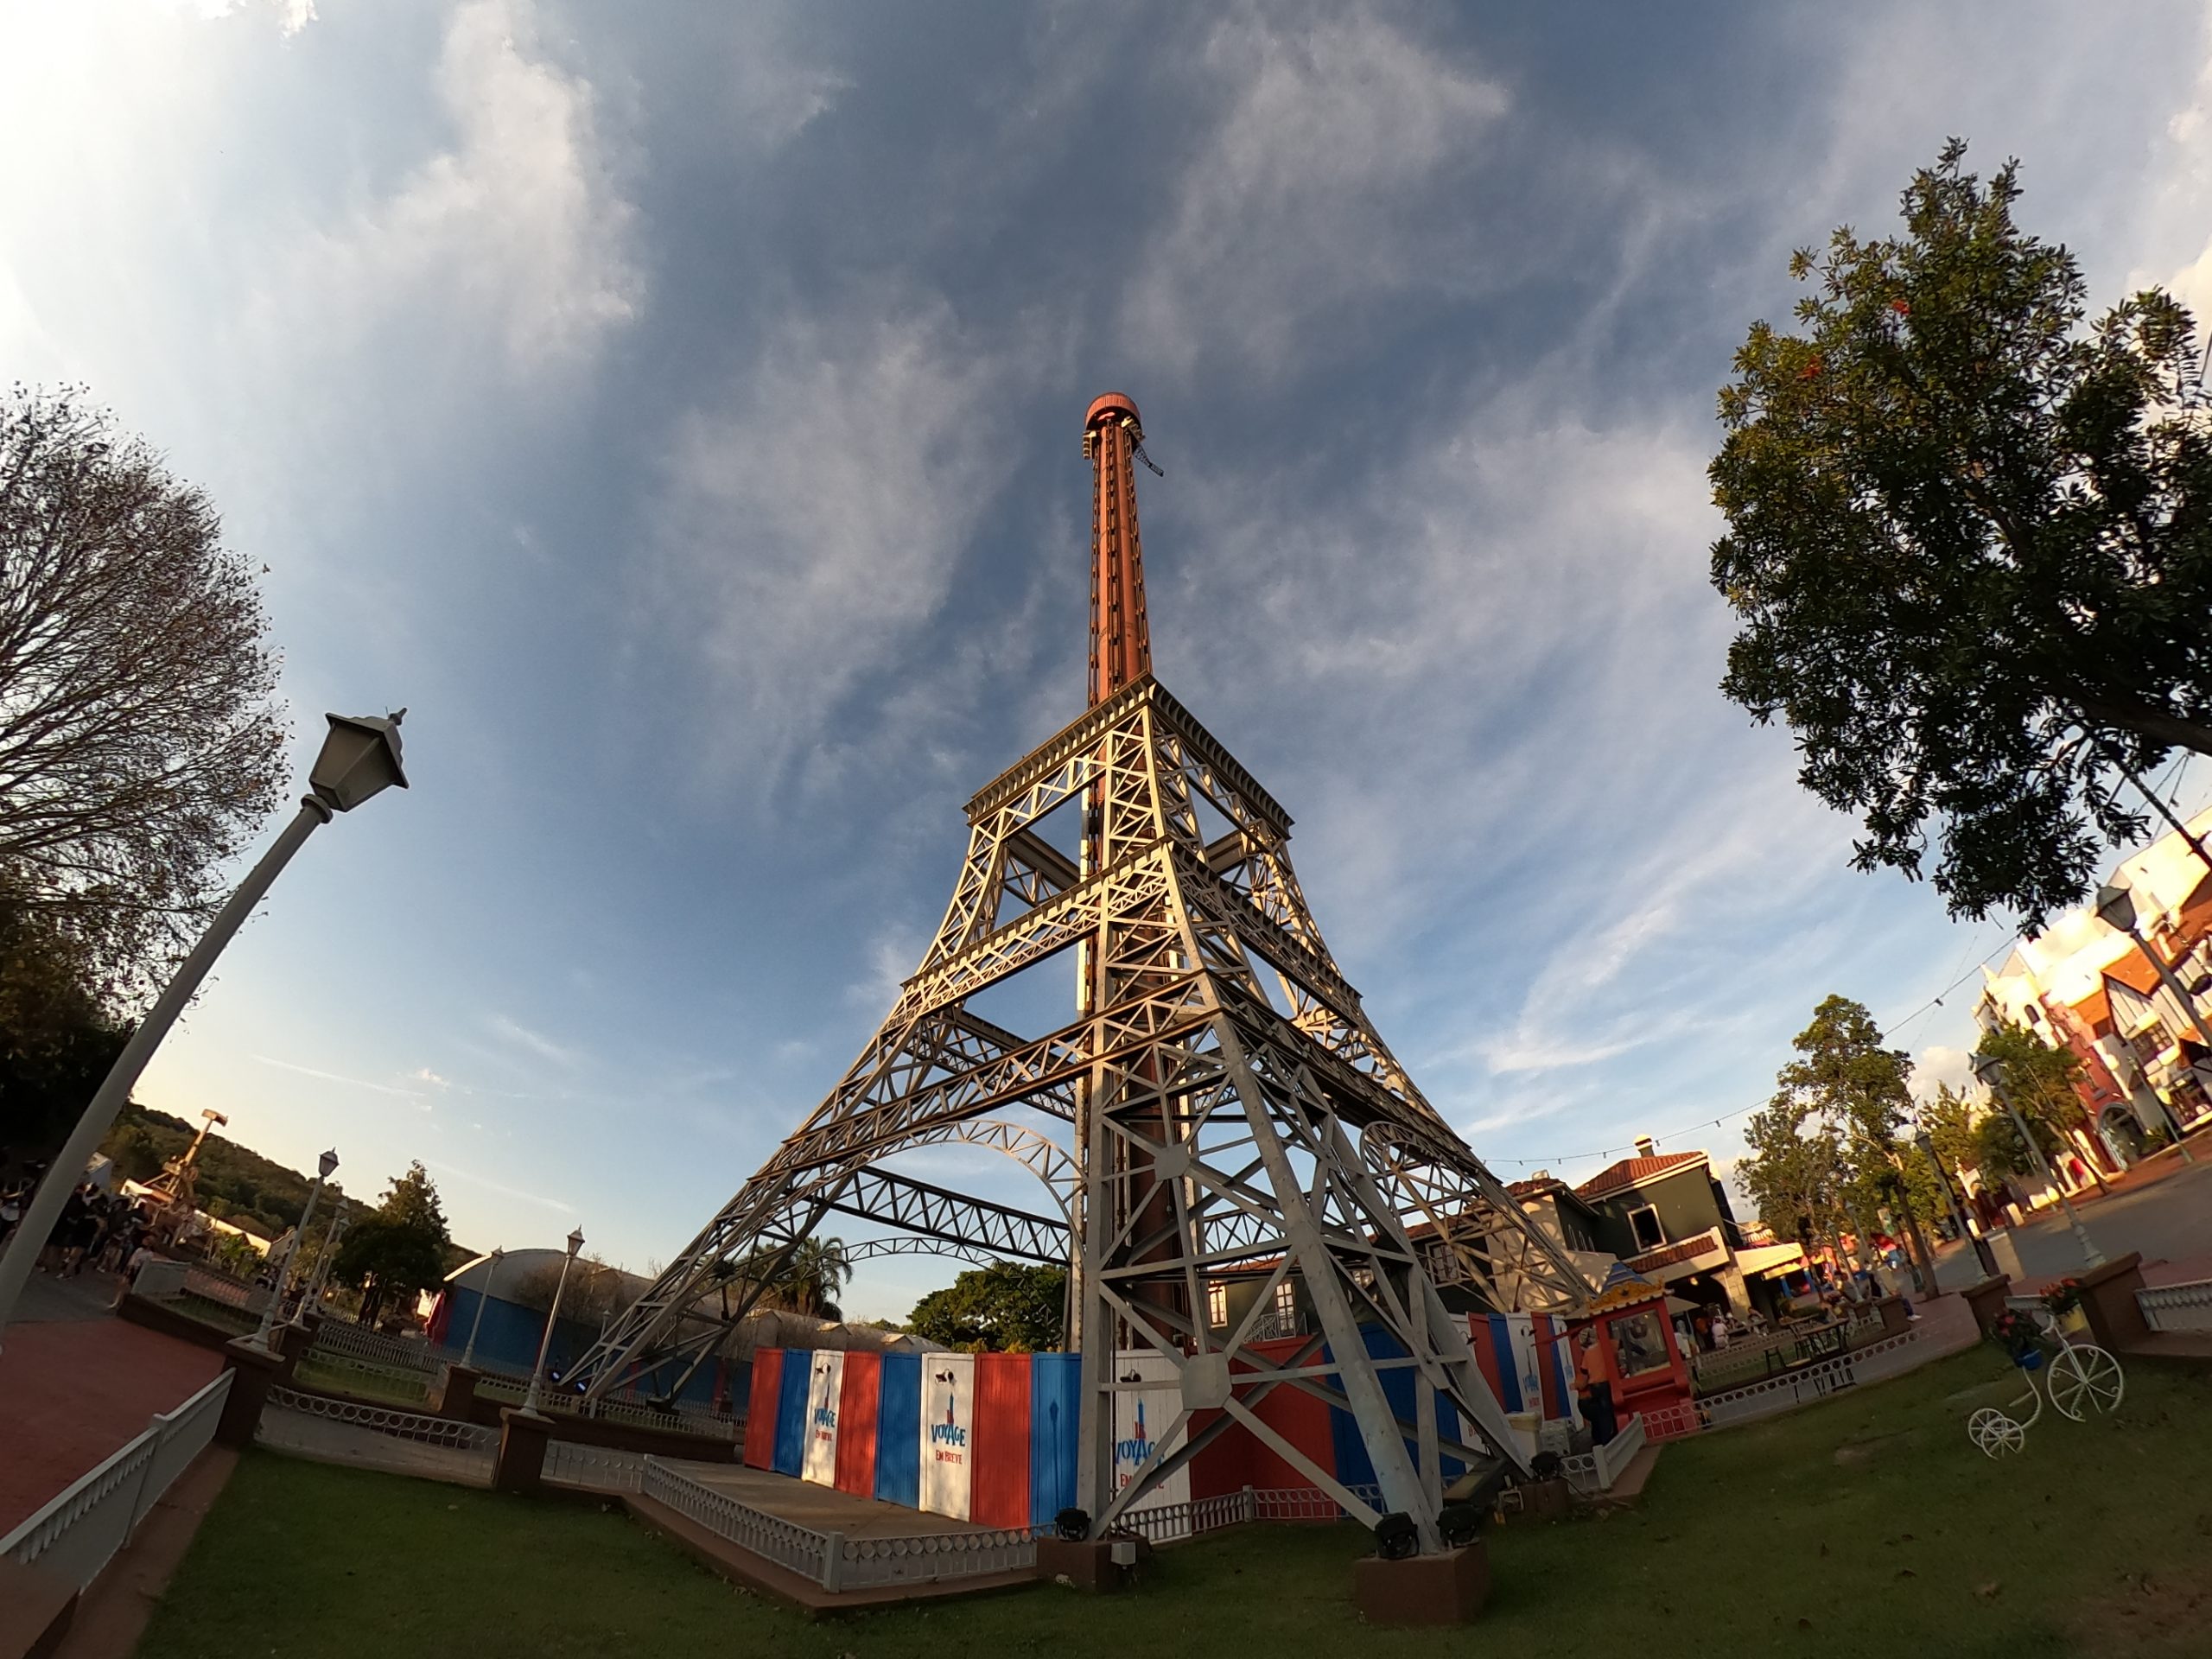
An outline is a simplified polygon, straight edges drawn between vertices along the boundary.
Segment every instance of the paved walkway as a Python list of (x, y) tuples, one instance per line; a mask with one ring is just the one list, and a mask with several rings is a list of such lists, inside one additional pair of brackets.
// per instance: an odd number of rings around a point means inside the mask
[(7, 1533), (146, 1427), (154, 1415), (174, 1409), (221, 1371), (221, 1360), (214, 1353), (115, 1319), (105, 1312), (118, 1288), (116, 1278), (91, 1273), (64, 1281), (34, 1273), (14, 1321), (0, 1332), (0, 1534)]
[[(2163, 1154), (2148, 1173), (2139, 1165), (2107, 1196), (2083, 1195), (2074, 1201), (2086, 1231), (2107, 1258), (2138, 1251), (2143, 1259), (2146, 1284), (2171, 1283), (2212, 1276), (2212, 1147), (2199, 1135), (2190, 1141), (2196, 1164), (2183, 1166), (2175, 1153)], [(2085, 1257), (2064, 1216), (2055, 1207), (2009, 1230), (2023, 1267), (2022, 1286), (2083, 1271)], [(1970, 1246), (1956, 1243), (1937, 1251), (1937, 1276), (1946, 1290), (1961, 1288), (1980, 1279), (1980, 1269)]]

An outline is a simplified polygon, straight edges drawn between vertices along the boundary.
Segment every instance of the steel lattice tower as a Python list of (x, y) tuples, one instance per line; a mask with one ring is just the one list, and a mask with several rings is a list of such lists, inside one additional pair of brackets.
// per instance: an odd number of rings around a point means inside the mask
[[(1094, 482), (1089, 710), (969, 802), (969, 842), (944, 922), (888, 1016), (830, 1095), (577, 1365), (590, 1400), (628, 1382), (672, 1395), (755, 1303), (772, 1267), (832, 1212), (872, 1219), (903, 1235), (862, 1244), (855, 1258), (914, 1249), (984, 1260), (1066, 1262), (1071, 1272), (1071, 1342), (1083, 1356), (1078, 1500), (1103, 1531), (1233, 1423), (1252, 1432), (1367, 1522), (1403, 1510), (1435, 1549), (1443, 1454), (1485, 1467), (1519, 1466), (1522, 1456), (1431, 1272), (1470, 1283), (1502, 1310), (1532, 1293), (1552, 1306), (1580, 1304), (1588, 1285), (1421, 1094), (1381, 1039), (1328, 952), (1287, 857), (1289, 816), (1152, 676), (1134, 477), (1143, 435), (1134, 403), (1111, 393), (1090, 406), (1083, 435)], [(1299, 1388), (1352, 1414), (1382, 1491), (1379, 1511), (1279, 1435), (1253, 1408), (1274, 1387)], [(1020, 1160), (1053, 1192), (1055, 1214), (1014, 1210), (884, 1168), (897, 1154), (950, 1141), (987, 1147)], [(1133, 1480), (1113, 1491), (1112, 1450), (1117, 1351), (1164, 1355), (1179, 1382), (1183, 1410)], [(980, 994), (1065, 951), (1078, 964), (1076, 1019), (1039, 1037), (1003, 1029), (969, 1008)], [(1299, 1277), (1319, 1326), (1291, 1351), (1257, 1351), (1262, 1314), (1287, 1276)], [(1234, 1330), (1209, 1329), (1208, 1281), (1237, 1272), (1262, 1280), (1262, 1294)], [(1393, 1368), (1414, 1372), (1414, 1419), (1395, 1416), (1382, 1381)], [(1468, 1428), (1459, 1441), (1437, 1429), (1440, 1395)]]

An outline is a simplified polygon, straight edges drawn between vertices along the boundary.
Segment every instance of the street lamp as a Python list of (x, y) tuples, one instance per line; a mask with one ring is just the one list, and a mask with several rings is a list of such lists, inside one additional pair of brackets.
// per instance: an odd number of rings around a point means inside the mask
[(479, 1293), (479, 1299), (461, 1363), (465, 1368), (473, 1366), (474, 1356), (486, 1304), (490, 1299), (491, 1289), (504, 1254), (503, 1248), (495, 1248), (489, 1255), (489, 1263), (483, 1288)]
[(567, 1253), (563, 1264), (523, 1409), (532, 1415), (541, 1415), (537, 1409), (543, 1395), (543, 1380), (550, 1344), (569, 1271), (585, 1241), (579, 1224), (567, 1238)]
[(249, 1344), (265, 1353), (272, 1351), (271, 1335), (290, 1272), (304, 1239), (321, 1189), (340, 1163), (334, 1148), (321, 1155), (316, 1179), (312, 1183), (303, 1211), (283, 1260), (276, 1272), (258, 1326)]
[[(2110, 883), (2100, 888), (2094, 904), (2097, 915), (2109, 926), (2125, 934), (2150, 962), (2164, 985), (2179, 1002), (2209, 1052), (2212, 1052), (2212, 1033), (2197, 1004), (2164, 961), (2162, 953), (2153, 950), (2141, 936), (2131, 893), (2126, 888)], [(2184, 1162), (2194, 1163), (2184, 1140), (2182, 1127), (2166, 1102), (2160, 1098), (2160, 1108)]]
[(1950, 1179), (1936, 1150), (1931, 1136), (1925, 1130), (1917, 1130), (1913, 1138), (1934, 1169), (1955, 1226), (1969, 1241), (1986, 1278), (1997, 1277), (1999, 1268), (1987, 1240), (1972, 1228), (1961, 1205)]
[(2036, 1167), (2051, 1186), (2086, 1260), (2086, 1264), (2092, 1268), (2104, 1265), (2106, 1258), (2094, 1243), (2029, 1130), (2010, 1095), (2005, 1063), (1988, 1054), (1977, 1053), (1971, 1057), (1971, 1065), (1977, 1078), (1987, 1086), (2010, 1116)]
[(317, 1260), (315, 1269), (296, 1307), (291, 1323), (303, 1327), (308, 1309), (319, 1305), (337, 1250), (350, 1224), (345, 1199), (341, 1194), (337, 1211)]
[(399, 726), (404, 709), (387, 717), (326, 716), (330, 725), (296, 816), (220, 910), (118, 1056), (67, 1143), (57, 1154), (0, 1259), (0, 1332), (4, 1331), (40, 1251), (79, 1179), (150, 1059), (227, 944), (309, 835), (339, 811), (349, 810), (391, 785), (405, 787)]

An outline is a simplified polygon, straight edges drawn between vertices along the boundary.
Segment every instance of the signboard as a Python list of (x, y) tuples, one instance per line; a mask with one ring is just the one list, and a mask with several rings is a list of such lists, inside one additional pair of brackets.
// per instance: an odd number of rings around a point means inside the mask
[(969, 1519), (973, 1453), (975, 1356), (967, 1354), (930, 1354), (923, 1357), (920, 1436), (919, 1509), (964, 1521)]
[(836, 1455), (845, 1355), (842, 1351), (817, 1351), (809, 1355), (810, 1369), (806, 1397), (802, 1476), (806, 1480), (830, 1485), (836, 1484)]
[[(1177, 1366), (1171, 1358), (1154, 1351), (1124, 1351), (1115, 1357), (1115, 1375), (1121, 1386), (1113, 1394), (1116, 1421), (1113, 1467), (1114, 1491), (1119, 1494), (1155, 1452), (1159, 1437), (1174, 1422), (1182, 1407)], [(1138, 1507), (1188, 1502), (1190, 1496), (1189, 1467), (1185, 1465), (1138, 1500)], [(1163, 1457), (1180, 1448), (1183, 1437), (1179, 1433)], [(1158, 1387), (1130, 1388), (1126, 1385), (1132, 1377)]]

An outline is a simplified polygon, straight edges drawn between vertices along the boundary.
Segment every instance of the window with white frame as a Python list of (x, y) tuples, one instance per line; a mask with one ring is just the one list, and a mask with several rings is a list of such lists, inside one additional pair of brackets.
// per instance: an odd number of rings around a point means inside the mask
[(1286, 1327), (1294, 1324), (1296, 1317), (1295, 1286), (1287, 1276), (1275, 1286), (1274, 1302), (1274, 1316), (1279, 1325)]
[(1226, 1285), (1217, 1282), (1209, 1285), (1207, 1291), (1207, 1307), (1209, 1325), (1212, 1327), (1225, 1327), (1229, 1322)]

